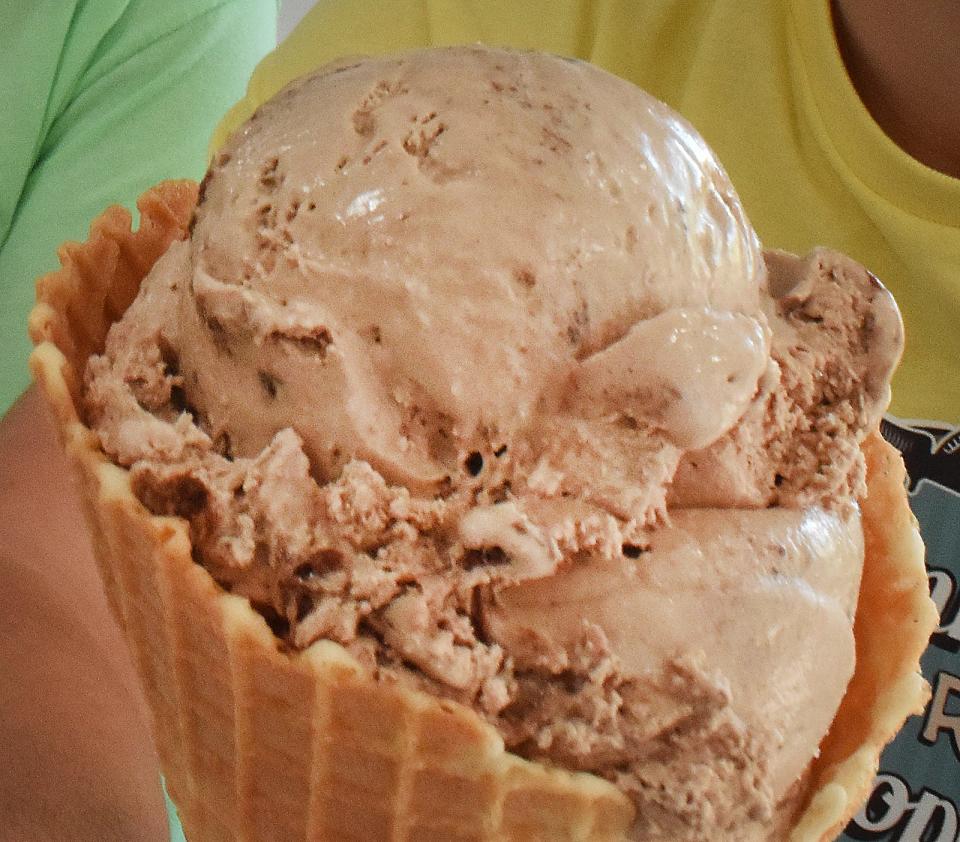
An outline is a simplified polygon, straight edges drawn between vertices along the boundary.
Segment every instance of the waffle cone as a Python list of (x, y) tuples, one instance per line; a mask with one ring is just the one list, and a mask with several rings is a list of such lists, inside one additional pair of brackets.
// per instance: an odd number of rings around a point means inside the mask
[[(154, 734), (167, 784), (190, 841), (261, 840), (614, 840), (625, 837), (633, 819), (633, 806), (613, 784), (594, 776), (549, 768), (508, 754), (498, 733), (469, 709), (424, 693), (374, 681), (340, 645), (321, 640), (302, 652), (286, 651), (245, 599), (226, 593), (193, 558), (186, 521), (151, 515), (134, 496), (127, 471), (109, 462), (81, 417), (81, 386), (86, 357), (102, 349), (107, 330), (131, 302), (144, 275), (172, 240), (185, 237), (198, 188), (191, 182), (165, 182), (140, 197), (141, 227), (133, 233), (128, 212), (112, 207), (92, 224), (88, 242), (61, 247), (61, 269), (40, 279), (29, 331), (37, 346), (31, 359), (32, 371), (56, 417), (61, 441), (77, 472), (96, 554), (109, 603), (131, 650), (152, 714)], [(830, 839), (853, 814), (869, 790), (881, 750), (909, 714), (920, 710), (928, 692), (917, 665), (935, 621), (923, 564), (923, 547), (905, 498), (902, 461), (875, 433), (865, 443), (869, 493), (863, 505), (866, 559), (856, 630), (857, 670), (810, 776), (811, 792), (789, 838), (794, 842)]]

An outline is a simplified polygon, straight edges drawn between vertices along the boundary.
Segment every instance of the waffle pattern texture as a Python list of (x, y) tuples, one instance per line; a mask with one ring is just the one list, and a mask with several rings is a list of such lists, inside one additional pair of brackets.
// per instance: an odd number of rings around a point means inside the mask
[[(107, 597), (131, 650), (152, 715), (155, 739), (167, 784), (191, 842), (312, 840), (319, 842), (430, 840), (458, 842), (489, 840), (619, 840), (628, 838), (634, 807), (612, 784), (595, 776), (550, 768), (506, 753), (501, 737), (472, 710), (425, 693), (375, 681), (337, 644), (321, 640), (302, 652), (286, 651), (245, 599), (226, 593), (193, 558), (185, 520), (151, 515), (133, 495), (127, 471), (109, 462), (81, 416), (82, 375), (88, 356), (101, 350), (108, 329), (135, 297), (141, 280), (172, 240), (186, 238), (197, 189), (193, 182), (164, 182), (140, 197), (140, 229), (132, 232), (130, 213), (114, 206), (93, 223), (87, 243), (60, 247), (61, 269), (38, 280), (38, 302), (31, 315), (32, 371), (54, 413), (63, 445), (75, 468)], [(832, 840), (869, 790), (881, 750), (909, 714), (922, 708), (928, 693), (917, 663), (937, 618), (928, 596), (922, 544), (906, 502), (900, 457), (875, 434), (866, 443), (869, 495), (863, 506), (867, 554), (856, 627), (857, 671), (811, 773), (811, 795), (790, 836), (791, 842)]]

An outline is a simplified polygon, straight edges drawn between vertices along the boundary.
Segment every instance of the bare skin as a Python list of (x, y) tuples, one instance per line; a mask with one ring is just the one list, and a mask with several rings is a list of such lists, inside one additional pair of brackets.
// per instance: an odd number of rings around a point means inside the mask
[[(31, 389), (0, 422), (0, 842), (166, 840), (168, 836), (146, 709), (120, 635), (109, 614), (66, 463), (35, 389)], [(960, 177), (960, 68), (954, 46), (960, 42), (960, 15), (953, 0), (834, 0), (834, 18), (842, 53), (853, 82), (872, 115), (891, 138), (913, 157), (946, 174)]]
[(27, 842), (168, 840), (157, 762), (150, 735), (147, 710), (119, 631), (111, 618), (99, 580), (68, 465), (35, 387), (26, 393), (0, 422), (0, 840)]
[(960, 177), (960, 71), (956, 48), (960, 41), (960, 8), (954, 0), (833, 0), (834, 23), (840, 50), (854, 86), (871, 115), (890, 138), (913, 157), (931, 168), (955, 177)]

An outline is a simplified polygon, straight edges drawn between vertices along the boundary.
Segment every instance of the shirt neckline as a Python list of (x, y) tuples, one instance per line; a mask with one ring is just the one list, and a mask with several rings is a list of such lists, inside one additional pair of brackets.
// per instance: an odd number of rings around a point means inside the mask
[(917, 217), (960, 229), (960, 180), (935, 170), (912, 157), (888, 137), (863, 104), (850, 78), (840, 52), (833, 25), (830, 0), (792, 0), (790, 17), (803, 73), (810, 87), (812, 97), (819, 114), (822, 129), (843, 161), (864, 185), (897, 207)]

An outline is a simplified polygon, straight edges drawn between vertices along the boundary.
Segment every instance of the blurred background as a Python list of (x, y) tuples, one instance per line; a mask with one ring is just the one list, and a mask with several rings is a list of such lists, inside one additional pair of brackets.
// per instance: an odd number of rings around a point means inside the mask
[(286, 37), (311, 7), (317, 2), (323, 0), (280, 0), (280, 6), (277, 35), (278, 43)]

